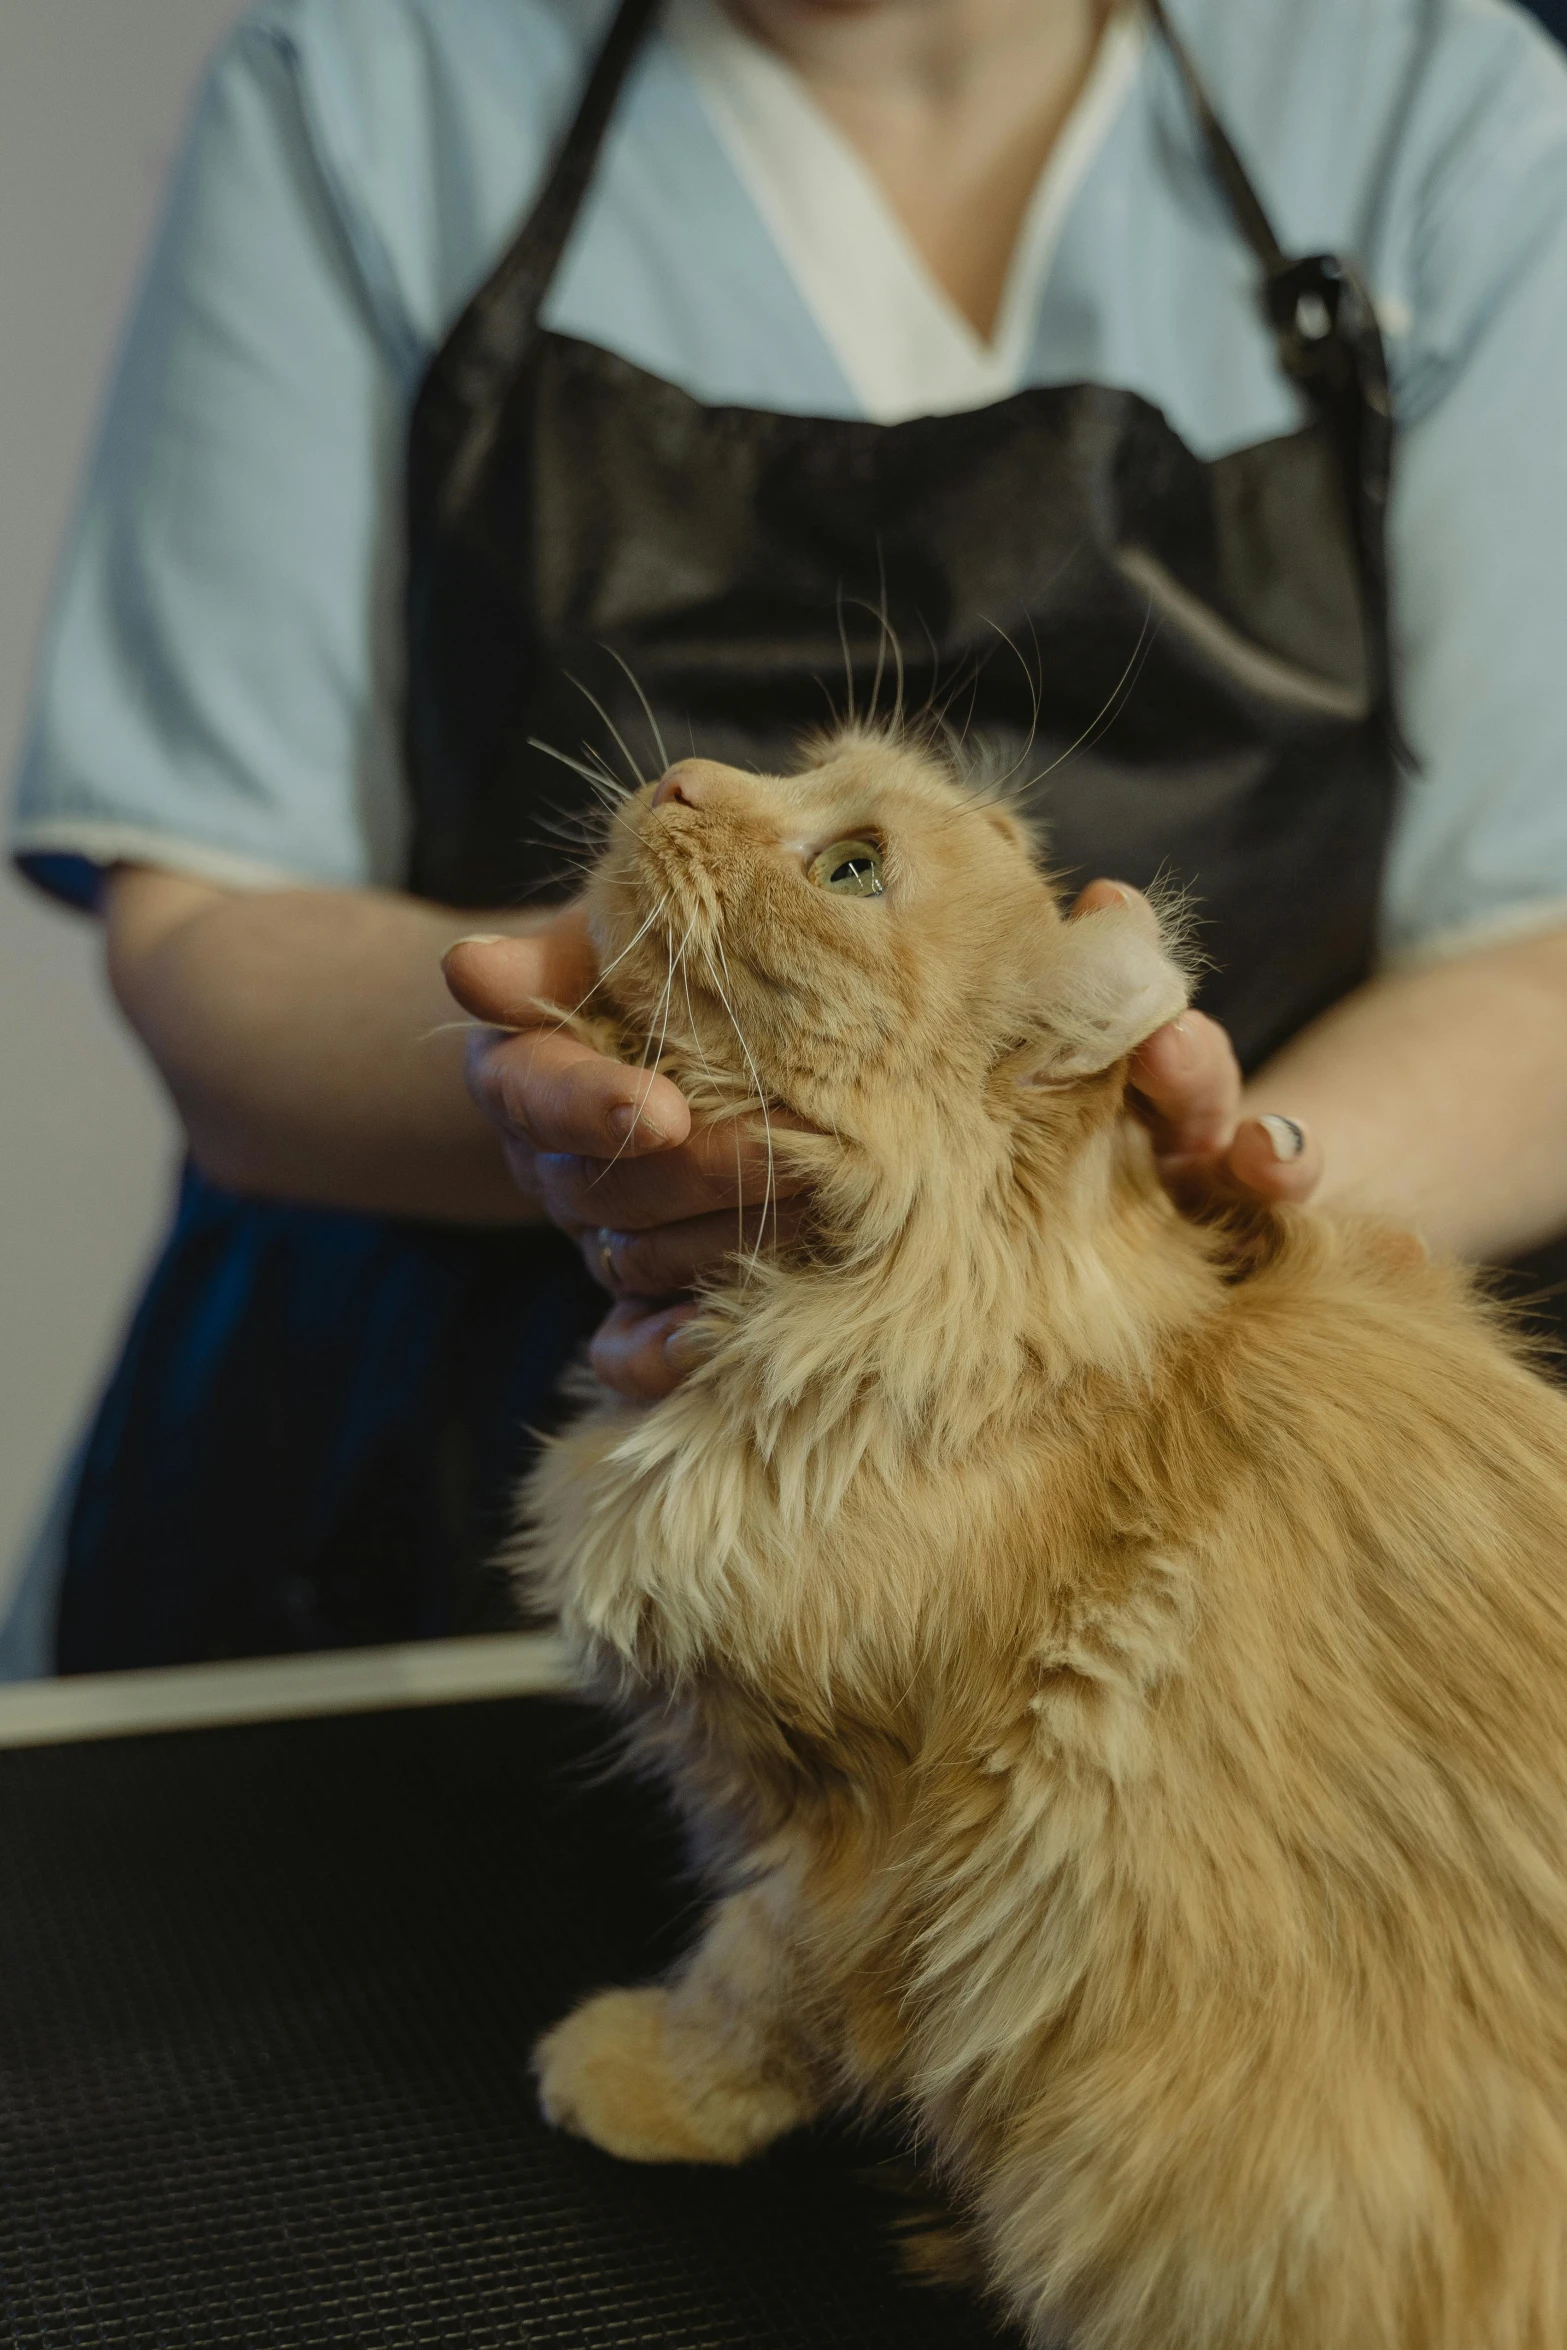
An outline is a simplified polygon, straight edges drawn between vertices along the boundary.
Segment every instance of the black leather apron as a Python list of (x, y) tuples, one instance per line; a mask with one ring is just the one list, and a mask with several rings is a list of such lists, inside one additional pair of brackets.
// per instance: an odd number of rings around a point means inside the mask
[[(542, 330), (538, 317), (656, 0), (625, 0), (533, 215), (434, 359), (413, 416), (409, 455), (408, 766), (415, 811), (410, 888), (426, 898), (475, 909), (566, 892), (574, 858), (559, 832), (593, 804), (588, 784), (541, 745), (625, 775), (657, 769), (655, 743), (772, 768), (835, 712), (892, 708), (895, 640), (906, 712), (933, 711), (1015, 773), (1049, 824), (1058, 869), (1184, 883), (1199, 901), (1211, 970), (1202, 992), (1250, 1067), (1366, 975), (1395, 786), (1383, 540), (1391, 433), (1383, 356), (1371, 307), (1351, 267), (1331, 257), (1288, 261), (1178, 50), (1215, 167), (1256, 258), (1282, 367), (1305, 391), (1308, 420), (1296, 433), (1204, 464), (1138, 396), (1090, 384), (1024, 391), (986, 410), (889, 426), (707, 406), (606, 350)], [(604, 1308), (569, 1246), (552, 1233), (485, 1234), (232, 1197), (190, 1173), (174, 1234), (141, 1309), (91, 1442), (71, 1525), (58, 1645), (62, 1670), (85, 1670), (411, 1637), (491, 1620), (484, 1570), (561, 1367)]]

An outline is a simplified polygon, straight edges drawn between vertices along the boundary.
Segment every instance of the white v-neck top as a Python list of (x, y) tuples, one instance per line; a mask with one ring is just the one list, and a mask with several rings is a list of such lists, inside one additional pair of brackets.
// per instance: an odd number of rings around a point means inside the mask
[[(607, 17), (606, 0), (263, 0), (217, 55), (195, 113), (63, 570), (13, 822), (15, 851), (43, 886), (85, 901), (103, 864), (131, 857), (242, 885), (397, 883), (409, 822), (399, 760), (401, 470), (408, 403), (430, 356), (530, 205)], [(1177, 19), (1287, 246), (1348, 249), (1367, 269), (1387, 330), (1401, 432), (1391, 542), (1398, 679), (1406, 727), (1424, 761), (1398, 816), (1383, 897), (1383, 948), (1404, 957), (1567, 919), (1567, 72), (1555, 46), (1505, 0), (1170, 0)], [(787, 68), (703, 0), (676, 0), (632, 73), (544, 318), (714, 402), (882, 420), (982, 406), (1024, 385), (1094, 381), (1142, 394), (1205, 457), (1293, 429), (1301, 415), (1258, 312), (1254, 267), (1215, 184), (1170, 59), (1133, 18), (1116, 21), (1029, 208), (993, 341), (985, 344), (933, 282), (865, 168)]]
[(672, 0), (663, 22), (691, 76), (737, 176), (748, 192), (868, 418), (884, 423), (978, 408), (1006, 398), (1023, 386), (1044, 287), (1068, 210), (1134, 80), (1149, 35), (1145, 19), (1123, 11), (1113, 18), (1101, 42), (1092, 73), (1037, 183), (1009, 269), (994, 334), (987, 343), (936, 282), (865, 163), (784, 61), (743, 33), (713, 0)]

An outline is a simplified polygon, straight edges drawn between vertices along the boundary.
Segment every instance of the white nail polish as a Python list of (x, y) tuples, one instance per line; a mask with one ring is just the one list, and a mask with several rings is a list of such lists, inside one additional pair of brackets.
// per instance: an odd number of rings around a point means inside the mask
[(1291, 1162), (1302, 1156), (1306, 1145), (1305, 1131), (1297, 1122), (1281, 1115), (1269, 1114), (1261, 1117), (1258, 1121), (1268, 1135), (1275, 1158), (1282, 1162)]

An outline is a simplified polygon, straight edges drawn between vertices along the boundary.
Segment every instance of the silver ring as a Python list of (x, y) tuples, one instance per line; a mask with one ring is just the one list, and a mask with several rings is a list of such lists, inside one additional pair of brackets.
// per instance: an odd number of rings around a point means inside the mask
[(596, 1236), (599, 1277), (602, 1285), (613, 1293), (616, 1287), (613, 1246), (616, 1235), (610, 1227), (599, 1227)]

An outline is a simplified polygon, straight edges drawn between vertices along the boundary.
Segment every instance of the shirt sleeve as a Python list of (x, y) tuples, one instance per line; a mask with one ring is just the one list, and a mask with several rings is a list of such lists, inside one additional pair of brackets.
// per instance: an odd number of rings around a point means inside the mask
[(1413, 352), (1405, 367), (1391, 532), (1395, 646), (1404, 722), (1420, 767), (1406, 780), (1386, 877), (1382, 950), (1391, 962), (1434, 956), (1567, 922), (1567, 155), (1567, 69), (1534, 28), (1477, 11), (1452, 13), (1457, 29), (1413, 151), (1418, 171), (1410, 265)]
[(138, 859), (235, 885), (397, 883), (403, 874), (407, 826), (398, 747), (401, 464), (408, 396), (408, 364), (379, 329), (313, 141), (299, 60), (283, 26), (260, 19), (244, 26), (219, 56), (204, 87), (108, 405), (43, 647), (13, 823), (12, 848), (24, 872), (60, 897), (91, 904), (103, 867)]

